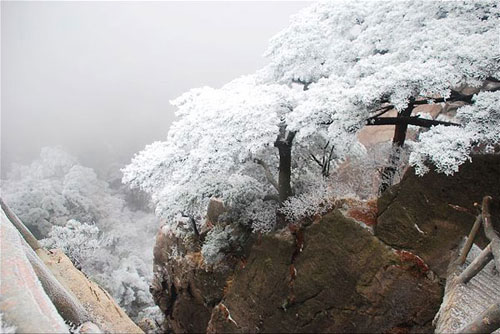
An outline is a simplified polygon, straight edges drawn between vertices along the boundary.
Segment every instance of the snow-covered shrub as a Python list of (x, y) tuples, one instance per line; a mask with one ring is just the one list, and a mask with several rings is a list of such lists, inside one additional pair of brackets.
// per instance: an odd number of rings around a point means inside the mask
[(219, 262), (223, 259), (225, 255), (224, 251), (230, 250), (231, 242), (231, 233), (234, 231), (230, 225), (224, 226), (216, 226), (211, 230), (209, 231), (207, 235), (201, 251), (204, 259), (205, 263), (211, 265), (215, 264)]
[(142, 309), (139, 313), (137, 317), (139, 320), (138, 324), (141, 328), (146, 334), (160, 334), (166, 332), (162, 328), (162, 324), (164, 323), (165, 317), (159, 308), (159, 307), (155, 306), (151, 307), (151, 306)]
[(149, 291), (149, 278), (151, 275), (152, 268), (141, 259), (134, 255), (128, 257), (121, 260), (117, 269), (113, 270), (110, 274), (113, 279), (112, 284), (106, 284), (108, 291), (116, 298), (118, 303), (123, 306), (128, 310), (133, 310), (132, 316), (136, 318), (137, 314), (144, 308), (152, 305), (152, 297)]
[(287, 220), (294, 223), (298, 223), (307, 218), (311, 218), (317, 215), (327, 212), (333, 208), (334, 204), (334, 193), (332, 188), (323, 183), (318, 184), (316, 188), (312, 189), (308, 192), (303, 193), (289, 198), (279, 210), (286, 216)]
[(98, 227), (94, 224), (82, 223), (73, 219), (68, 221), (65, 226), (53, 226), (47, 238), (41, 240), (41, 244), (48, 249), (61, 249), (71, 260), (77, 268), (82, 269), (91, 264), (95, 255), (95, 251), (100, 248), (108, 246), (111, 242), (110, 238), (103, 236), (100, 232)]

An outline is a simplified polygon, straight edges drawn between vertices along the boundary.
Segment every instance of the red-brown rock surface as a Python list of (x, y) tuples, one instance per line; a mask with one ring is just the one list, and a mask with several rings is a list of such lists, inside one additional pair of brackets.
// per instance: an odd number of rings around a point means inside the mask
[(217, 269), (206, 268), (195, 249), (186, 252), (186, 256), (175, 259), (168, 255), (168, 249), (177, 242), (172, 234), (159, 233), (155, 250), (156, 278), (154, 292), (156, 300), (167, 316), (166, 327), (176, 332), (344, 332), (389, 331), (402, 328), (416, 332), (423, 332), (432, 330), (431, 321), (440, 304), (442, 288), (429, 269), (423, 270), (419, 262), (413, 261), (414, 257), (402, 256), (381, 242), (357, 222), (347, 218), (339, 211), (334, 211), (299, 232), (303, 237), (303, 244), (297, 244), (298, 230), (293, 235), (288, 228), (265, 236), (254, 243), (246, 262), (223, 266)]
[[(494, 199), (492, 206), (493, 222), (500, 222), (500, 155), (491, 155), (489, 156), (475, 156), (472, 163), (467, 163), (461, 166), (459, 173), (451, 176), (430, 172), (422, 177), (415, 176), (413, 169), (409, 169), (401, 182), (388, 190), (378, 201), (379, 214), (375, 228), (375, 235), (387, 244), (395, 248), (408, 250), (420, 256), (440, 277), (445, 278), (447, 273), (447, 268), (454, 251), (464, 236), (468, 234), (474, 222), (477, 211), (474, 207), (474, 202), (480, 203), (484, 195), (491, 195)], [(481, 229), (477, 242), (482, 246), (485, 246), (485, 238)]]
[[(200, 254), (201, 239), (189, 236), (177, 237), (166, 228), (158, 234), (155, 250), (155, 282), (152, 290), (156, 301), (167, 316), (165, 328), (177, 332), (243, 333), (250, 332), (377, 332), (400, 333), (429, 332), (433, 330), (432, 320), (441, 302), (449, 254), (469, 230), (474, 220), (473, 201), (478, 201), (487, 193), (499, 199), (500, 156), (484, 156), (474, 158), (474, 163), (463, 166), (459, 174), (452, 177), (431, 173), (421, 178), (408, 173), (400, 184), (390, 189), (378, 202), (377, 208), (371, 202), (353, 201), (337, 204), (341, 208), (315, 220), (311, 225), (282, 230), (250, 240), (248, 245), (249, 251), (244, 259), (227, 256), (224, 262), (215, 267), (207, 267)], [(492, 208), (494, 217), (498, 217), (497, 208), (496, 203)]]

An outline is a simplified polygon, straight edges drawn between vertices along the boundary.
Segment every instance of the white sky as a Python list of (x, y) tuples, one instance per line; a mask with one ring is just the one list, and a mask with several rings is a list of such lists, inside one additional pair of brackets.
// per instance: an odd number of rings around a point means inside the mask
[(164, 139), (173, 118), (173, 109), (168, 102), (191, 88), (207, 85), (217, 87), (243, 74), (250, 74), (264, 65), (266, 61), (262, 56), (269, 38), (287, 26), (289, 16), (309, 4), (304, 2), (9, 2), (1, 1), (1, 158), (2, 176), (12, 162), (26, 163), (38, 157), (41, 146), (60, 145), (79, 157), (83, 164), (97, 168), (103, 167), (114, 161), (128, 162), (133, 154), (151, 142)]

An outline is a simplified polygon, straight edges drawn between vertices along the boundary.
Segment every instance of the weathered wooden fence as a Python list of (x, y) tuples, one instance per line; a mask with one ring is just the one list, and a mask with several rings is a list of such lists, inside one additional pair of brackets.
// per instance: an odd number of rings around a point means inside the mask
[[(494, 229), (491, 218), (490, 209), (490, 205), (492, 198), (489, 196), (485, 196), (482, 201), (481, 212), (477, 217), (462, 251), (459, 261), (460, 265), (464, 263), (471, 248), (476, 235), (482, 222), (486, 237), (491, 241), (466, 269), (462, 272), (458, 278), (458, 282), (466, 284), (493, 259), (497, 271), (500, 272), (500, 237)], [(472, 334), (479, 333), (491, 333), (500, 327), (500, 301), (494, 303), (461, 329), (460, 333), (468, 333)]]

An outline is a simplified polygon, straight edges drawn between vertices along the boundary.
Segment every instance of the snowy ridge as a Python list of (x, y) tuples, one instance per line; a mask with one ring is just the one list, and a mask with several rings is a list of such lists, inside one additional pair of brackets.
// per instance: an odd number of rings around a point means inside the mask
[[(442, 305), (435, 319), (436, 327), (436, 333), (456, 333), (492, 304), (500, 300), (500, 276), (494, 267), (493, 260), (466, 284), (457, 283), (456, 280), (460, 274), (480, 253), (481, 249), (474, 244), (470, 252), (464, 265), (457, 267), (454, 272), (450, 274), (446, 283), (445, 294)], [(493, 333), (500, 333), (500, 329)]]
[(0, 247), (1, 251), (0, 274), (0, 310), (3, 315), (3, 321), (11, 325), (15, 326), (18, 332), (29, 333), (68, 333), (68, 330), (63, 320), (57, 311), (54, 305), (44, 290), (26, 255), (21, 236), (8, 219), (3, 210), (0, 211)]

